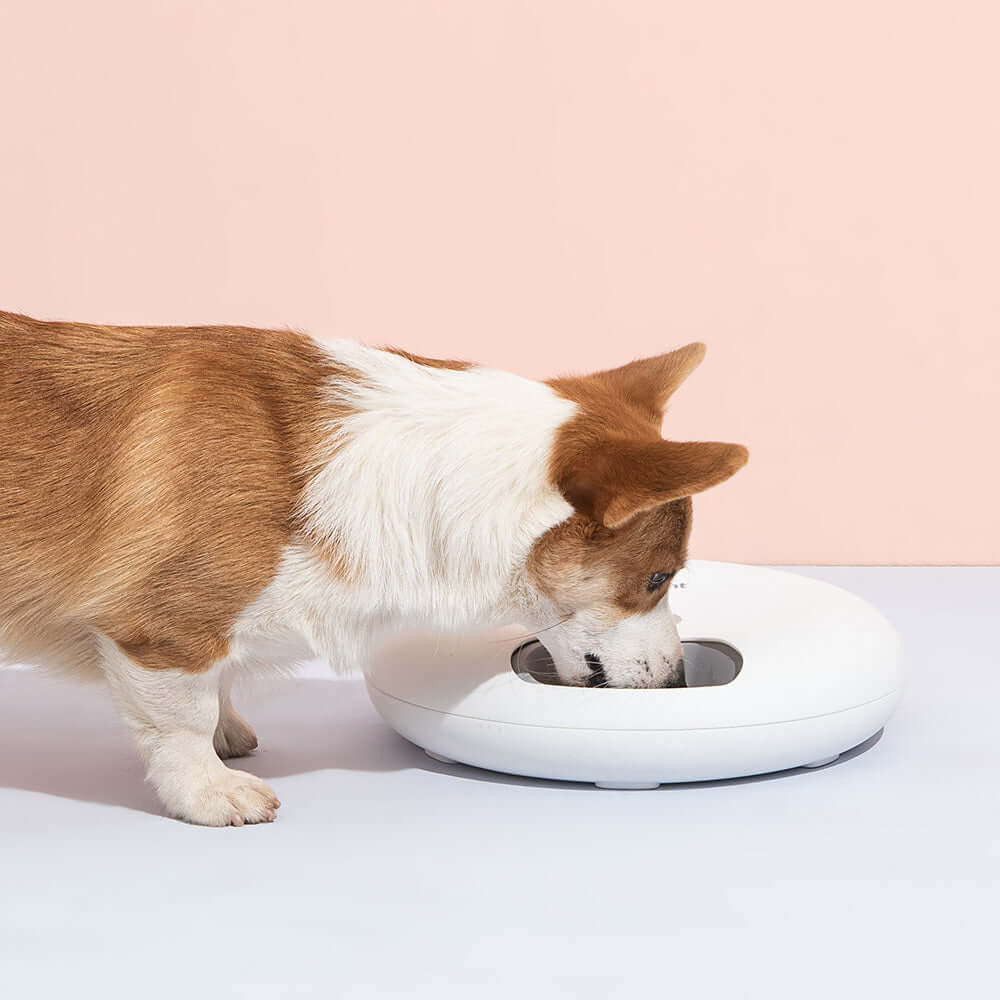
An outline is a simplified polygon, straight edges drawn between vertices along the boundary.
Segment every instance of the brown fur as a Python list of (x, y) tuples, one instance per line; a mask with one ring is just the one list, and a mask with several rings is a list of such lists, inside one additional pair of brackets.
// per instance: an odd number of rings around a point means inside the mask
[(317, 346), (299, 333), (241, 328), (139, 328), (39, 322), (17, 314), (0, 313), (0, 622), (5, 646), (19, 656), (45, 650), (50, 661), (95, 668), (94, 629), (112, 638), (135, 661), (147, 667), (201, 670), (225, 654), (235, 617), (272, 578), (281, 552), (295, 530), (295, 505), (321, 434), (320, 414), (332, 416), (319, 395), (333, 369)]
[(551, 529), (537, 541), (530, 556), (527, 569), (538, 586), (554, 603), (561, 615), (568, 615), (574, 608), (587, 607), (601, 610), (609, 627), (626, 616), (651, 610), (667, 591), (666, 585), (655, 591), (648, 591), (647, 583), (652, 573), (665, 573), (672, 576), (686, 561), (691, 522), (691, 499), (682, 498), (641, 513), (617, 530), (612, 530), (579, 513)]
[(696, 343), (665, 355), (637, 361), (618, 369), (581, 377), (555, 379), (549, 383), (555, 391), (578, 404), (579, 414), (562, 428), (554, 447), (550, 476), (577, 511), (609, 528), (619, 527), (640, 512), (704, 490), (729, 478), (747, 462), (748, 451), (740, 445), (711, 442), (664, 442), (659, 430), (667, 400), (704, 355), (704, 345)]
[(387, 347), (383, 349), (406, 359), (414, 363), (433, 368), (448, 370), (464, 371), (472, 367), (472, 363), (460, 360), (435, 359), (417, 355), (403, 349), (395, 347)]
[(588, 376), (555, 379), (549, 383), (558, 393), (578, 404), (579, 413), (560, 430), (551, 459), (551, 478), (578, 513), (545, 534), (535, 543), (527, 568), (533, 579), (564, 613), (581, 606), (602, 609), (609, 626), (629, 614), (652, 609), (666, 590), (647, 591), (647, 582), (653, 573), (673, 574), (686, 560), (692, 508), (690, 497), (731, 477), (747, 460), (747, 450), (738, 445), (709, 442), (672, 442), (661, 439), (660, 426), (668, 399), (704, 356), (705, 346), (697, 342), (670, 353)]

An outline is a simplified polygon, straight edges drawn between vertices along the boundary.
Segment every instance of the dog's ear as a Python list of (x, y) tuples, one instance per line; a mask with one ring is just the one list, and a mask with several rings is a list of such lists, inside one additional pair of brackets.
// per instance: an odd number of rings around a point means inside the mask
[(704, 343), (694, 342), (669, 353), (637, 360), (618, 368), (595, 373), (589, 377), (598, 381), (623, 400), (646, 411), (657, 422), (662, 421), (667, 402), (679, 386), (704, 358), (706, 349)]
[(588, 450), (588, 454), (578, 456), (578, 461), (560, 485), (564, 494), (576, 510), (612, 529), (619, 528), (637, 514), (677, 499), (703, 491), (728, 479), (748, 461), (748, 450), (740, 445), (716, 442), (641, 442), (608, 440)]

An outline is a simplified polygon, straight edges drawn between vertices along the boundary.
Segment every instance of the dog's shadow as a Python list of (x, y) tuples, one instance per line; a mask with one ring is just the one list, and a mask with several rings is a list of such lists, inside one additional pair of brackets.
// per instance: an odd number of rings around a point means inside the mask
[[(0, 787), (21, 789), (69, 799), (106, 804), (161, 815), (163, 811), (144, 778), (131, 738), (117, 716), (103, 685), (66, 682), (32, 670), (0, 669)], [(501, 783), (529, 788), (601, 792), (594, 785), (527, 778), (435, 762), (380, 721), (366, 696), (363, 680), (297, 677), (261, 683), (245, 692), (235, 703), (256, 729), (262, 748), (251, 756), (230, 763), (267, 779), (336, 770), (383, 772), (415, 769), (461, 779)], [(785, 778), (809, 773), (807, 769), (797, 768), (768, 775), (661, 786), (661, 790), (699, 789)], [(873, 747), (881, 737), (881, 731), (828, 766), (835, 767)]]
[[(82, 684), (55, 678), (33, 670), (0, 668), (0, 787), (14, 788), (162, 814), (162, 809), (143, 777), (143, 770), (130, 736), (117, 715), (106, 688), (100, 684)], [(250, 756), (229, 763), (268, 779), (325, 770), (390, 771), (422, 766), (426, 758), (420, 750), (397, 736), (379, 720), (366, 696), (362, 679), (294, 677), (260, 682), (233, 696), (235, 704), (255, 728), (262, 748)]]

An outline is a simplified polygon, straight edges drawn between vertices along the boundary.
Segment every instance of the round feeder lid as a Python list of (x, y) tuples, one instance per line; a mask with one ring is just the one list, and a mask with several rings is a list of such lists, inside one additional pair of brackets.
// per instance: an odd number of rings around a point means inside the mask
[(534, 682), (525, 657), (544, 655), (526, 644), (530, 637), (518, 626), (454, 635), (425, 632), (400, 633), (383, 642), (372, 657), (367, 683), (384, 694), (414, 706), (473, 719), (527, 725), (615, 730), (677, 730), (749, 726), (803, 719), (845, 711), (894, 694), (901, 686), (901, 646), (895, 631), (876, 609), (851, 593), (821, 581), (767, 568), (693, 560), (673, 581), (669, 597), (685, 646), (689, 680), (703, 681), (684, 688), (648, 689), (580, 688)]

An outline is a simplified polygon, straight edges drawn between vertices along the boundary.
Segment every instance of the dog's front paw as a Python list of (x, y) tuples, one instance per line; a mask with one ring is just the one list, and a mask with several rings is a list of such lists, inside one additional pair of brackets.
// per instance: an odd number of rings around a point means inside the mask
[(248, 823), (272, 822), (280, 803), (270, 786), (252, 774), (223, 767), (223, 773), (215, 774), (210, 781), (184, 788), (174, 801), (164, 802), (174, 817), (196, 824), (211, 826), (241, 826)]

